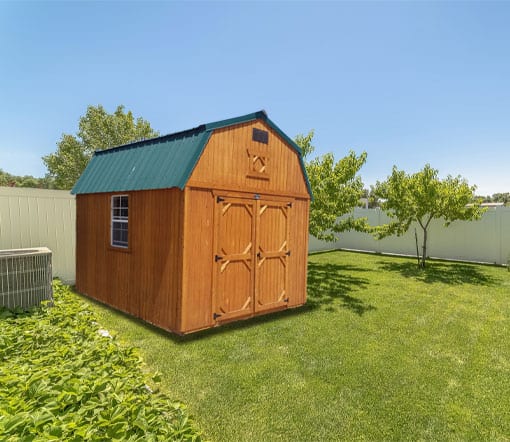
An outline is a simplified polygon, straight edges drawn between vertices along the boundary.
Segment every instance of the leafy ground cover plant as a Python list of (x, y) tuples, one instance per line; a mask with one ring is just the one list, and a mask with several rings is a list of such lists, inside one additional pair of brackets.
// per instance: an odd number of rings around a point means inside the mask
[[(183, 404), (173, 401), (159, 391), (153, 391), (147, 384), (148, 376), (142, 369), (141, 359), (134, 348), (122, 346), (97, 324), (95, 316), (82, 301), (70, 292), (69, 288), (56, 281), (54, 285), (54, 307), (45, 306), (28, 312), (4, 310), (0, 312), (0, 434), (5, 441), (43, 441), (52, 440), (83, 441), (128, 440), (132, 441), (183, 440), (200, 441), (201, 437)], [(159, 382), (158, 375), (153, 375), (151, 383)]]

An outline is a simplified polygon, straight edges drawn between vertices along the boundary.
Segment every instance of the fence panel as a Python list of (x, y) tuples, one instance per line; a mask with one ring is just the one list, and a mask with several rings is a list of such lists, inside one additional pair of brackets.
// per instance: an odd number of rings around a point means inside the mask
[[(455, 221), (446, 229), (441, 220), (434, 220), (429, 227), (428, 256), (440, 258), (501, 264), (506, 264), (510, 256), (510, 208), (506, 207), (490, 208), (483, 216), (481, 220), (475, 221)], [(355, 232), (345, 232), (340, 235), (340, 239), (333, 243), (326, 243), (310, 236), (310, 251), (315, 251), (340, 248), (385, 253), (408, 255), (416, 255), (416, 246), (414, 232), (416, 227), (420, 246), (422, 241), (421, 227), (412, 224), (409, 231), (401, 237), (394, 236), (378, 241), (368, 234)], [(389, 222), (389, 218), (379, 209), (364, 209), (358, 208), (354, 210), (355, 217), (367, 217), (371, 226), (380, 225)]]
[(39, 189), (0, 187), (0, 249), (10, 249), (40, 247), (48, 247), (53, 253), (53, 274), (68, 283), (75, 283), (75, 235), (76, 214), (75, 197), (67, 191)]
[[(54, 190), (0, 187), (0, 249), (47, 247), (53, 252), (53, 273), (65, 282), (75, 283), (75, 266), (76, 210), (75, 197), (66, 191)], [(429, 238), (429, 256), (448, 259), (506, 264), (510, 258), (510, 208), (506, 207), (491, 208), (486, 212), (481, 220), (472, 222), (456, 221), (448, 228), (444, 228), (440, 221), (433, 222), (430, 227)], [(355, 232), (342, 232), (339, 242), (327, 243), (310, 236), (309, 250), (314, 251), (343, 248), (357, 250), (408, 255), (415, 255), (414, 225), (401, 237), (393, 236), (380, 241), (375, 240), (371, 235)], [(356, 208), (355, 217), (367, 217), (370, 225), (380, 225), (388, 222), (386, 215), (380, 209), (366, 209)], [(418, 226), (419, 240), (421, 244), (420, 228)]]
[(501, 210), (500, 227), (501, 232), (500, 253), (500, 258), (502, 263), (507, 263), (510, 267), (510, 208), (506, 208), (506, 210), (502, 211)]

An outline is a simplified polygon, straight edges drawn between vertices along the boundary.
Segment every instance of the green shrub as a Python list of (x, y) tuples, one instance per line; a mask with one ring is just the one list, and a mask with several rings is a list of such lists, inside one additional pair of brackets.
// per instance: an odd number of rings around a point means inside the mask
[[(87, 440), (96, 441), (119, 440), (141, 441), (172, 440), (202, 440), (189, 416), (184, 405), (170, 400), (160, 392), (153, 392), (147, 384), (147, 375), (143, 373), (140, 359), (135, 349), (122, 347), (116, 340), (101, 330), (87, 304), (80, 301), (70, 293), (69, 288), (55, 280), (54, 285), (54, 307), (45, 306), (26, 312), (4, 310), (0, 312), (0, 433), (6, 441), (40, 441), (55, 440), (78, 441)], [(159, 381), (155, 375), (151, 382)]]

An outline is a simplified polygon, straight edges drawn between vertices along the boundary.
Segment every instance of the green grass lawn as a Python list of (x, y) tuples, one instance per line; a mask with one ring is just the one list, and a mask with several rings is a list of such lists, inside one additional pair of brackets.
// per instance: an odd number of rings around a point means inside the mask
[(456, 263), (430, 262), (427, 271), (418, 271), (415, 260), (345, 252), (332, 252), (309, 256), (308, 304), (303, 308), (236, 323), (183, 338), (173, 336), (94, 303), (100, 323), (128, 344), (140, 347), (142, 356), (151, 369), (162, 371), (162, 384), (169, 394), (187, 404), (206, 436), (215, 441), (332, 440), (510, 440), (510, 273), (504, 268)]

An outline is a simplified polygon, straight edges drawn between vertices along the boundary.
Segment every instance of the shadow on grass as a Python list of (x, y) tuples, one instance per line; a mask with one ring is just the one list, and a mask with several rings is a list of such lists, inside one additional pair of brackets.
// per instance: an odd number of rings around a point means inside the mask
[(339, 307), (346, 309), (360, 316), (377, 308), (353, 296), (352, 292), (370, 284), (370, 280), (353, 274), (369, 271), (360, 267), (327, 263), (316, 263), (310, 262), (308, 266), (307, 301), (305, 305), (274, 312), (246, 319), (242, 319), (215, 327), (199, 331), (186, 335), (178, 335), (160, 328), (131, 315), (121, 311), (92, 298), (73, 292), (88, 302), (110, 310), (114, 316), (128, 319), (139, 326), (158, 335), (166, 337), (178, 344), (182, 344), (199, 339), (205, 339), (235, 330), (239, 330), (308, 313), (318, 308), (333, 312)]
[[(196, 340), (204, 339), (232, 331), (253, 327), (257, 325), (303, 314), (310, 311), (314, 308), (307, 304), (303, 306), (278, 311), (259, 316), (239, 320), (222, 324), (218, 326), (198, 331), (184, 335), (177, 334), (159, 327), (130, 314), (119, 310), (111, 306), (92, 298), (74, 291), (74, 293), (88, 303), (109, 311), (114, 318), (124, 319), (135, 325), (160, 336), (171, 339), (175, 344), (182, 344)], [(113, 329), (117, 332), (122, 333), (122, 326)], [(107, 326), (104, 322), (102, 325)]]
[(442, 283), (452, 285), (466, 284), (479, 285), (493, 285), (497, 283), (496, 279), (480, 271), (475, 265), (460, 263), (446, 263), (434, 261), (428, 261), (425, 269), (420, 269), (415, 262), (399, 262), (379, 261), (378, 264), (381, 270), (385, 271), (399, 273), (402, 277), (411, 278), (427, 283)]
[(283, 310), (245, 319), (240, 319), (236, 321), (230, 322), (211, 328), (199, 331), (186, 335), (172, 335), (171, 338), (177, 343), (185, 343), (199, 339), (203, 339), (231, 332), (235, 330), (241, 330), (250, 328), (261, 324), (274, 322), (288, 318), (295, 317), (310, 312), (313, 308), (308, 303), (303, 306)]
[(311, 308), (322, 306), (326, 306), (328, 310), (334, 311), (336, 304), (355, 313), (360, 316), (367, 312), (375, 309), (373, 305), (365, 304), (363, 300), (352, 296), (352, 292), (364, 287), (370, 284), (370, 279), (354, 275), (367, 270), (358, 267), (328, 263), (316, 263), (310, 262), (308, 266), (308, 303)]
[[(224, 324), (220, 326), (200, 331), (185, 336), (171, 335), (171, 339), (178, 343), (183, 343), (214, 336), (234, 330), (239, 330), (252, 327), (261, 324), (275, 321), (308, 313), (318, 308), (324, 308), (324, 310), (334, 312), (338, 307), (346, 309), (360, 316), (377, 308), (352, 295), (352, 292), (370, 284), (370, 280), (352, 274), (369, 271), (365, 269), (347, 265), (340, 265), (328, 263), (315, 263), (309, 262), (308, 267), (307, 294), (307, 303), (303, 306), (284, 310)], [(158, 330), (163, 334), (167, 333)]]

